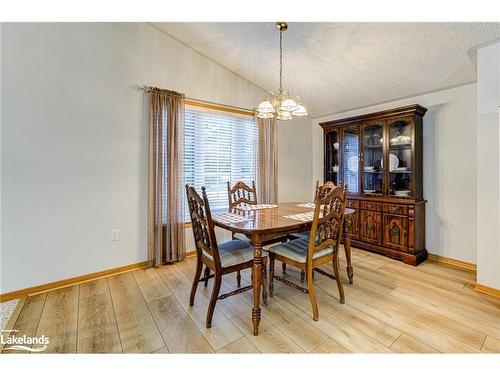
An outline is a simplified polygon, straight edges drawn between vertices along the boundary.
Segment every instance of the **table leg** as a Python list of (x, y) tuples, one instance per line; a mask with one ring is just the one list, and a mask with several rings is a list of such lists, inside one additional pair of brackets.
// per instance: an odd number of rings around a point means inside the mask
[(349, 230), (350, 232), (351, 219), (347, 217), (345, 221), (344, 219), (343, 238), (344, 247), (347, 263), (347, 267), (346, 267), (349, 280), (349, 284), (353, 284), (353, 270), (351, 262), (351, 248), (350, 237)]
[(253, 332), (254, 336), (258, 336), (258, 328), (260, 321), (261, 310), (259, 306), (260, 298), (261, 287), (262, 277), (262, 243), (254, 243), (254, 248), (253, 271), (252, 277), (253, 289), (253, 303), (252, 316)]

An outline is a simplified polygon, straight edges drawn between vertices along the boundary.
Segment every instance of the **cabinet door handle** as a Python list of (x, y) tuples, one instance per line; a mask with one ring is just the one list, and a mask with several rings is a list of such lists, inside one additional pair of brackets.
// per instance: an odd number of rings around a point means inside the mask
[(372, 223), (369, 223), (367, 226), (368, 230), (371, 231), (373, 230), (374, 226)]
[(373, 207), (373, 205), (371, 204), (367, 204), (367, 208), (370, 209), (374, 208)]
[(391, 207), (391, 212), (394, 213), (395, 213), (399, 211), (399, 207), (393, 207), (395, 206)]
[(392, 227), (390, 230), (390, 234), (393, 236), (395, 236), (399, 234), (399, 228), (397, 227)]

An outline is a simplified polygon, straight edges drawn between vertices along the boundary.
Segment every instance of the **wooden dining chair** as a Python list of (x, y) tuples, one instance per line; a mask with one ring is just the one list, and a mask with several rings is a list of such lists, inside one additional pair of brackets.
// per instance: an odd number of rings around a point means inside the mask
[[(230, 181), (227, 181), (227, 186), (229, 209), (232, 209), (240, 206), (257, 205), (257, 192), (255, 184), (255, 181), (252, 181), (252, 187), (241, 181), (236, 182), (232, 187)], [(287, 236), (279, 236), (263, 242), (263, 246), (274, 244), (280, 242), (287, 242)], [(238, 239), (244, 241), (250, 241), (245, 236), (239, 233), (232, 233), (232, 239)], [(238, 270), (236, 277), (237, 281), (237, 286), (241, 287), (241, 275)]]
[[(313, 201), (315, 201), (319, 198), (323, 198), (332, 190), (336, 187), (334, 183), (330, 181), (325, 182), (321, 187), (318, 179), (314, 190), (314, 194)], [(306, 231), (302, 232), (296, 233), (290, 235), (290, 239), (306, 238), (308, 239), (310, 235), (310, 231)], [(286, 264), (282, 262), (282, 269), (283, 273), (286, 273)], [(301, 271), (301, 282), (303, 283), (305, 276), (304, 271)]]
[[(206, 288), (209, 278), (215, 278), (206, 318), (206, 328), (210, 328), (215, 307), (217, 300), (226, 298), (252, 289), (252, 285), (246, 286), (225, 294), (219, 295), (223, 275), (236, 272), (253, 267), (254, 248), (250, 243), (235, 239), (218, 244), (216, 238), (215, 231), (205, 187), (202, 187), (202, 198), (196, 191), (194, 187), (186, 185), (186, 192), (196, 249), (196, 269), (191, 290), (189, 304), (193, 306), (198, 283), (204, 282)], [(262, 298), (265, 305), (267, 304), (267, 257), (263, 256)], [(203, 265), (206, 265), (204, 276), (201, 277)]]
[[(340, 303), (345, 303), (344, 291), (339, 272), (339, 262), (338, 251), (342, 233), (347, 194), (347, 186), (334, 188), (326, 195), (315, 200), (316, 203), (311, 231), (309, 238), (300, 238), (268, 248), (270, 263), (270, 274), (269, 295), (273, 296), (274, 283), (275, 279), (304, 292), (309, 294), (312, 307), (313, 319), (318, 321), (319, 315), (314, 289), (313, 270), (336, 280), (340, 298)], [(274, 274), (274, 265), (275, 259), (300, 269), (306, 273), (307, 288), (302, 287), (288, 280), (283, 279)], [(332, 262), (334, 276), (319, 268), (320, 266)]]

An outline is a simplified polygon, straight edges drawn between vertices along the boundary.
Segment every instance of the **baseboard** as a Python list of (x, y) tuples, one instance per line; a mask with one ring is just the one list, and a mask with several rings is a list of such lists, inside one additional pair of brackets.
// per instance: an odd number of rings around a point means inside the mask
[(446, 257), (434, 254), (429, 253), (428, 255), (428, 259), (434, 260), (434, 261), (454, 266), (460, 268), (475, 272), (477, 271), (477, 267), (476, 264), (471, 263)]
[(6, 301), (27, 296), (40, 294), (78, 284), (116, 275), (127, 272), (148, 267), (150, 262), (144, 261), (142, 262), (136, 263), (115, 268), (96, 272), (49, 283), (6, 293), (0, 295), (0, 302)]
[(474, 283), (473, 289), (477, 292), (481, 293), (486, 294), (493, 297), (500, 298), (500, 290), (491, 287), (476, 283)]

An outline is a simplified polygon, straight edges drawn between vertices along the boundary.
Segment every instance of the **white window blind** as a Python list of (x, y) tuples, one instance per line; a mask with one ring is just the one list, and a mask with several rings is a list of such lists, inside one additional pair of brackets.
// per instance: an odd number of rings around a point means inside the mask
[[(205, 186), (207, 190), (207, 194), (212, 212), (228, 208), (227, 181), (233, 184), (237, 181), (243, 181), (250, 184), (255, 179), (256, 171), (255, 151), (257, 138), (257, 128), (252, 117), (190, 106), (185, 109), (185, 125), (184, 163), (185, 183), (194, 186), (201, 194), (200, 187)], [(186, 204), (186, 221), (189, 221), (189, 212)]]

